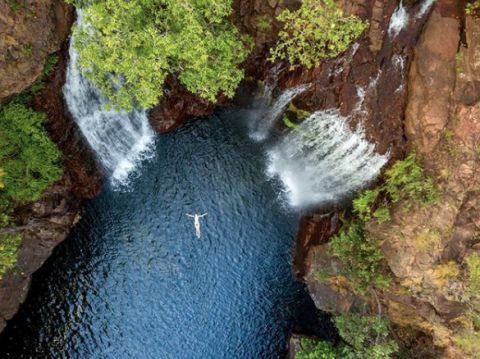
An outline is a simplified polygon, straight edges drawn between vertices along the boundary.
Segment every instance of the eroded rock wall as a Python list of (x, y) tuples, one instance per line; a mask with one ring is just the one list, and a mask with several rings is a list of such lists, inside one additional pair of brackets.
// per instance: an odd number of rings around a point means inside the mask
[[(426, 170), (437, 182), (440, 192), (440, 199), (431, 206), (416, 205), (406, 210), (401, 203), (393, 206), (391, 220), (381, 224), (371, 220), (367, 226), (367, 234), (378, 240), (388, 271), (392, 273), (393, 283), (387, 290), (365, 295), (355, 294), (348, 282), (339, 275), (342, 264), (328, 253), (326, 244), (321, 244), (310, 249), (306, 261), (307, 267), (305, 279), (314, 300), (319, 308), (335, 313), (355, 312), (377, 315), (379, 304), (398, 331), (409, 327), (434, 344), (430, 353), (422, 353), (422, 358), (427, 358), (435, 352), (446, 358), (468, 358), (473, 356), (461, 350), (454, 338), (470, 325), (465, 258), (473, 252), (480, 253), (479, 231), (480, 219), (479, 173), (480, 117), (479, 64), (480, 52), (480, 18), (463, 15), (462, 3), (457, 1), (437, 0), (416, 44), (406, 82), (407, 94), (403, 115), (397, 121), (405, 129), (402, 150), (415, 152)], [(319, 272), (337, 276), (335, 281), (323, 281), (318, 278)]]

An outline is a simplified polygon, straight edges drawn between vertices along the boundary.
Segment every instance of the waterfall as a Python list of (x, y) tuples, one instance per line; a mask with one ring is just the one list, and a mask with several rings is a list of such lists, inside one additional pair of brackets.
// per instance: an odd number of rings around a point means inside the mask
[(393, 38), (395, 38), (399, 33), (399, 32), (407, 26), (409, 20), (409, 16), (403, 4), (403, 0), (400, 0), (400, 2), (398, 6), (392, 16), (390, 20), (388, 31), (389, 36)]
[(422, 18), (430, 9), (433, 4), (436, 0), (424, 0), (422, 4), (418, 13), (417, 12), (416, 18)]
[(375, 152), (375, 146), (366, 139), (365, 134), (361, 126), (354, 131), (350, 130), (348, 123), (348, 118), (342, 117), (337, 110), (333, 109), (314, 113), (294, 130), (288, 134), (268, 151), (268, 162), (267, 175), (271, 178), (276, 177), (280, 179), (284, 186), (286, 199), (292, 207), (303, 208), (314, 205), (338, 202), (362, 187), (379, 175), (381, 169), (388, 159), (388, 154), (380, 155)]
[(255, 118), (251, 125), (250, 137), (254, 140), (259, 142), (265, 140), (268, 136), (275, 122), (282, 114), (285, 110), (286, 106), (299, 94), (305, 91), (309, 87), (306, 85), (299, 85), (299, 86), (289, 89), (282, 93), (277, 99), (273, 100), (271, 96), (273, 89), (270, 85), (265, 87), (260, 110), (255, 111), (254, 116)]
[[(153, 146), (155, 135), (148, 122), (146, 112), (142, 110), (136, 110), (130, 113), (123, 111), (105, 110), (104, 105), (108, 102), (98, 91), (82, 74), (77, 64), (78, 56), (71, 42), (69, 51), (70, 59), (67, 69), (66, 81), (63, 91), (68, 108), (84, 136), (95, 152), (98, 159), (109, 175), (112, 183), (115, 187), (127, 185), (132, 175), (142, 160), (153, 156)], [(77, 11), (77, 22), (81, 24), (82, 18), (81, 11)]]

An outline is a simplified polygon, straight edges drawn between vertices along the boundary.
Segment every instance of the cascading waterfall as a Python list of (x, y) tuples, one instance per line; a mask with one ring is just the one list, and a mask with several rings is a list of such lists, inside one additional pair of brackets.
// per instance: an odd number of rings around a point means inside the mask
[(409, 21), (409, 16), (407, 10), (403, 4), (403, 0), (401, 0), (397, 8), (393, 14), (390, 20), (388, 31), (388, 33), (391, 38), (395, 38), (400, 32), (400, 31), (406, 27)]
[(262, 98), (261, 110), (255, 111), (254, 120), (251, 127), (250, 136), (254, 141), (264, 141), (268, 136), (275, 122), (285, 110), (286, 106), (299, 94), (305, 91), (308, 87), (308, 85), (299, 85), (299, 86), (289, 89), (284, 92), (276, 99), (272, 101), (271, 95), (273, 88), (269, 86), (266, 86)]
[(347, 118), (341, 116), (337, 109), (315, 112), (299, 126), (288, 134), (268, 152), (268, 163), (267, 173), (270, 178), (278, 177), (284, 185), (286, 198), (291, 206), (297, 208), (304, 208), (314, 205), (338, 202), (348, 195), (362, 187), (379, 175), (381, 169), (388, 159), (388, 154), (380, 155), (375, 152), (375, 146), (366, 139), (364, 131), (360, 126), (355, 131), (351, 131), (348, 125)]
[(418, 13), (417, 12), (416, 18), (420, 18), (424, 16), (430, 9), (436, 0), (424, 0), (422, 4)]
[[(146, 112), (142, 110), (136, 110), (130, 113), (124, 111), (118, 112), (112, 110), (108, 111), (103, 108), (107, 101), (91, 83), (82, 75), (77, 63), (78, 55), (71, 42), (69, 51), (70, 59), (67, 70), (66, 81), (63, 91), (67, 105), (75, 121), (80, 128), (82, 133), (95, 152), (99, 160), (110, 176), (112, 184), (117, 187), (127, 185), (131, 176), (140, 162), (144, 159), (153, 156), (153, 147), (155, 135), (148, 122)], [(82, 22), (82, 12), (77, 10), (77, 24)]]

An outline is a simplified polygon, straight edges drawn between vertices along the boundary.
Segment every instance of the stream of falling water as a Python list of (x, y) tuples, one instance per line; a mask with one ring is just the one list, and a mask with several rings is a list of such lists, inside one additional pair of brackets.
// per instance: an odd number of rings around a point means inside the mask
[[(106, 171), (115, 187), (124, 186), (128, 184), (138, 165), (143, 159), (153, 156), (153, 149), (155, 135), (149, 124), (145, 110), (136, 110), (130, 113), (104, 110), (107, 101), (91, 83), (82, 75), (77, 63), (78, 55), (73, 46), (74, 39), (72, 39), (69, 51), (70, 59), (67, 70), (66, 81), (64, 88), (64, 94), (67, 105), (75, 121), (79, 126), (83, 135), (95, 152), (99, 161)], [(77, 11), (77, 24), (82, 24), (83, 18), (81, 11)]]
[(290, 206), (297, 208), (303, 208), (315, 205), (337, 202), (365, 185), (379, 175), (381, 169), (388, 159), (388, 154), (380, 155), (375, 152), (375, 146), (366, 139), (363, 129), (359, 126), (355, 131), (351, 131), (348, 125), (347, 118), (341, 116), (337, 110), (329, 110), (315, 112), (299, 126), (284, 137), (268, 151), (268, 165), (267, 174), (271, 177), (278, 177), (284, 185), (286, 198)]
[(308, 85), (301, 85), (285, 90), (278, 98), (274, 99), (272, 97), (272, 87), (267, 86), (262, 97), (262, 103), (259, 110), (254, 112), (256, 118), (252, 125), (250, 136), (252, 139), (258, 142), (263, 141), (267, 139), (273, 126), (274, 126), (275, 122), (282, 114), (285, 110), (286, 106), (298, 95), (303, 92), (308, 88)]

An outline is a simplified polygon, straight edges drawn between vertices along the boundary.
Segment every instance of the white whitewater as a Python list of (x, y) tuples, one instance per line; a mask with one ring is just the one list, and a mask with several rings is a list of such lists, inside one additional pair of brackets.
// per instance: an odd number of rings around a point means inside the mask
[[(66, 81), (63, 91), (67, 105), (75, 121), (79, 126), (83, 135), (95, 152), (97, 157), (110, 176), (112, 184), (116, 187), (128, 185), (129, 180), (140, 162), (144, 159), (153, 156), (153, 147), (155, 135), (148, 122), (146, 112), (142, 110), (137, 110), (130, 113), (112, 111), (107, 111), (103, 108), (107, 101), (91, 83), (83, 77), (77, 64), (78, 55), (72, 45), (72, 40), (69, 51), (70, 59), (67, 70)], [(81, 11), (77, 11), (77, 22), (82, 21)]]
[(261, 109), (254, 111), (254, 118), (251, 126), (250, 137), (254, 140), (259, 142), (266, 140), (269, 135), (271, 130), (274, 125), (276, 120), (282, 115), (285, 110), (287, 105), (299, 94), (305, 91), (309, 87), (306, 85), (299, 85), (299, 86), (289, 89), (284, 92), (276, 99), (271, 98), (273, 89), (271, 86), (266, 86), (262, 98), (262, 102), (260, 105)]
[(390, 37), (394, 38), (398, 35), (400, 31), (406, 27), (409, 21), (409, 16), (407, 10), (403, 4), (403, 0), (400, 0), (400, 2), (394, 13), (393, 13), (389, 24), (388, 33)]
[(419, 11), (416, 16), (418, 18), (420, 18), (424, 16), (430, 9), (436, 0), (424, 0), (422, 3), (422, 4)]
[(291, 206), (297, 208), (305, 208), (310, 206), (338, 202), (367, 184), (378, 176), (381, 169), (388, 160), (389, 155), (379, 155), (375, 150), (375, 145), (368, 141), (362, 128), (358, 127), (356, 131), (351, 131), (348, 125), (348, 118), (342, 117), (337, 110), (329, 110), (315, 112), (299, 126), (288, 134), (268, 152), (268, 166), (267, 173), (269, 177), (278, 177), (284, 185), (286, 198)]

